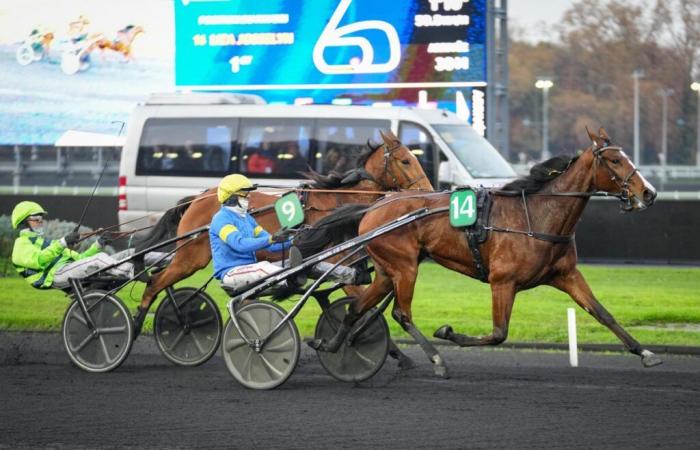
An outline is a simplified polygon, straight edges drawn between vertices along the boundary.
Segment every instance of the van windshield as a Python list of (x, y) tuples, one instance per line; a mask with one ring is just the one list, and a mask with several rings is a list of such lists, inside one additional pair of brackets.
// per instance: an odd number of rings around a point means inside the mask
[(456, 125), (434, 124), (432, 126), (454, 153), (464, 167), (473, 178), (515, 178), (516, 174), (510, 165), (490, 143), (467, 125)]

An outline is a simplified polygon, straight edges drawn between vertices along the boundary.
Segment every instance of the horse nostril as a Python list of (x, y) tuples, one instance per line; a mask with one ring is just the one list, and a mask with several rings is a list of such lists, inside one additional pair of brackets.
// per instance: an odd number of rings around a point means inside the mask
[(653, 203), (656, 197), (656, 192), (652, 191), (648, 189), (645, 189), (643, 193), (643, 199), (645, 203), (645, 204), (650, 205)]

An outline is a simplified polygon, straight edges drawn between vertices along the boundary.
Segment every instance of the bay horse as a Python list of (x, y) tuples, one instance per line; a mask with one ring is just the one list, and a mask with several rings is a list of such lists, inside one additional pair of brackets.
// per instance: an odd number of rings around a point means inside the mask
[(135, 25), (127, 25), (126, 27), (117, 31), (115, 39), (112, 40), (104, 37), (96, 41), (94, 45), (96, 47), (103, 51), (108, 49), (122, 54), (125, 62), (128, 62), (132, 60), (131, 51), (133, 43), (137, 36), (145, 32), (142, 26)]
[[(576, 265), (577, 259), (574, 230), (591, 195), (606, 193), (619, 197), (625, 211), (642, 210), (652, 205), (656, 196), (656, 190), (638, 171), (620, 147), (612, 145), (606, 131), (601, 128), (597, 134), (588, 131), (592, 145), (575, 157), (556, 157), (534, 167), (528, 177), (512, 182), (493, 194), (490, 217), (489, 238), (481, 245), (477, 245), (480, 257), (471, 249), (464, 231), (451, 226), (447, 213), (450, 192), (420, 194), (400, 193), (381, 200), (360, 218), (346, 219), (359, 221), (359, 233), (364, 233), (408, 213), (424, 208), (442, 208), (442, 212), (434, 214), (374, 239), (366, 245), (375, 265), (376, 277), (370, 286), (349, 309), (335, 336), (328, 341), (316, 340), (309, 344), (320, 351), (337, 351), (353, 323), (366, 311), (377, 304), (393, 291), (395, 298), (392, 316), (421, 346), (433, 364), (436, 375), (448, 377), (447, 365), (435, 348), (412, 323), (411, 304), (420, 261), (428, 256), (443, 266), (474, 278), (480, 278), (491, 285), (493, 330), (489, 335), (476, 337), (459, 334), (446, 324), (433, 333), (435, 337), (451, 341), (460, 346), (498, 345), (506, 340), (510, 318), (516, 293), (542, 285), (552, 286), (570, 295), (576, 303), (614, 333), (629, 351), (640, 356), (644, 367), (659, 365), (662, 360), (638, 343), (597, 300)], [(331, 214), (299, 241), (301, 249), (313, 234), (334, 233), (334, 227), (323, 228), (323, 222), (338, 219)], [(347, 210), (342, 213), (346, 217), (353, 216)]]
[[(382, 145), (370, 146), (359, 155), (356, 162), (357, 168), (342, 174), (335, 173), (325, 176), (313, 172), (307, 174), (314, 181), (304, 191), (305, 223), (311, 224), (330, 213), (343, 204), (373, 202), (390, 191), (403, 189), (433, 191), (433, 187), (416, 157), (392, 132), (380, 132), (383, 141)], [(140, 332), (146, 313), (160, 291), (190, 276), (207, 265), (211, 259), (211, 251), (208, 233), (203, 234), (176, 251), (172, 260), (165, 269), (152, 277), (144, 292), (134, 320), (136, 330)], [(138, 249), (146, 248), (166, 238), (183, 234), (209, 224), (221, 207), (216, 196), (216, 188), (211, 188), (197, 196), (181, 199), (182, 205), (167, 211), (146, 237), (137, 244)], [(250, 195), (250, 207), (258, 224), (271, 234), (281, 228), (272, 206), (279, 197), (253, 191)], [(281, 259), (279, 253), (257, 252), (258, 259), (274, 261)], [(363, 287), (348, 287), (346, 292), (358, 296)], [(411, 364), (406, 360), (402, 360), (402, 364)]]

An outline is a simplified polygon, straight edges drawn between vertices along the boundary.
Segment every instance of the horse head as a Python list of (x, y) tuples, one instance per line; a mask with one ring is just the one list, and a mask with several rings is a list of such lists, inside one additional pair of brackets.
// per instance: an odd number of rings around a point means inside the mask
[(433, 187), (425, 173), (418, 159), (407, 147), (403, 146), (397, 137), (390, 131), (385, 132), (379, 131), (384, 144), (376, 147), (369, 146), (374, 150), (367, 160), (364, 168), (385, 189), (411, 189), (432, 191)]
[(600, 128), (597, 135), (593, 132), (587, 129), (588, 134), (592, 143), (590, 149), (593, 155), (592, 176), (592, 185), (595, 190), (609, 193), (618, 196), (622, 203), (621, 208), (625, 211), (642, 210), (652, 205), (656, 197), (657, 193), (654, 187), (639, 171), (620, 146), (613, 145), (610, 138), (604, 129)]

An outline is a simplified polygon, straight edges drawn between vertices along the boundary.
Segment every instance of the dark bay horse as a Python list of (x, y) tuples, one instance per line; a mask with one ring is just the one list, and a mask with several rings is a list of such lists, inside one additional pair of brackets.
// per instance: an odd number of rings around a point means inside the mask
[[(337, 351), (354, 320), (393, 291), (395, 299), (392, 315), (403, 328), (416, 339), (433, 363), (436, 374), (447, 378), (447, 367), (437, 351), (412, 323), (411, 306), (419, 263), (425, 256), (450, 269), (475, 278), (480, 278), (491, 285), (493, 330), (490, 335), (474, 337), (456, 333), (448, 324), (439, 328), (433, 336), (464, 346), (496, 345), (505, 341), (516, 292), (542, 285), (550, 285), (570, 295), (575, 302), (616, 335), (629, 351), (640, 356), (645, 367), (660, 365), (661, 360), (638, 343), (597, 300), (576, 266), (577, 259), (574, 230), (592, 193), (603, 192), (620, 197), (624, 211), (643, 210), (652, 204), (656, 196), (654, 188), (637, 170), (620, 147), (612, 146), (606, 132), (601, 128), (598, 135), (588, 132), (593, 145), (576, 157), (557, 157), (534, 167), (529, 177), (513, 182), (494, 194), (490, 219), (490, 237), (479, 248), (483, 265), (480, 273), (464, 231), (451, 226), (445, 210), (450, 199), (450, 192), (421, 194), (399, 193), (379, 201), (359, 221), (359, 232), (364, 233), (408, 213), (424, 208), (443, 208), (443, 212), (426, 217), (368, 242), (367, 249), (375, 264), (376, 276), (370, 287), (363, 293), (349, 310), (336, 335), (329, 342), (316, 340), (310, 344), (321, 351)], [(318, 223), (310, 234), (334, 233), (334, 227), (322, 228), (323, 222), (335, 220), (331, 215)], [(300, 248), (309, 240), (308, 236), (301, 238)], [(605, 232), (624, 232), (624, 230), (601, 230)], [(344, 216), (351, 216), (346, 209)]]
[[(382, 133), (383, 144), (369, 148), (358, 156), (357, 165), (361, 168), (350, 171), (342, 178), (338, 173), (327, 176), (311, 173), (312, 183), (304, 198), (305, 222), (311, 224), (343, 204), (374, 202), (387, 191), (403, 189), (433, 191), (432, 186), (417, 158), (403, 145), (392, 132)], [(202, 235), (176, 251), (172, 260), (165, 270), (154, 275), (144, 291), (135, 322), (137, 331), (141, 327), (146, 313), (160, 291), (190, 276), (207, 265), (211, 259), (211, 252), (208, 233)], [(138, 248), (145, 248), (166, 238), (183, 234), (209, 224), (221, 207), (216, 196), (216, 188), (212, 188), (197, 196), (191, 202), (170, 210), (159, 221), (147, 237), (138, 244)], [(267, 208), (259, 214), (254, 215), (258, 223), (270, 233), (280, 228), (273, 208)], [(250, 200), (250, 209), (260, 209), (273, 204), (279, 197), (258, 192), (252, 192)], [(258, 252), (258, 258), (264, 260), (280, 260), (280, 255), (267, 252)], [(361, 289), (356, 289), (353, 293), (359, 293)], [(192, 198), (182, 199), (190, 202)], [(359, 192), (346, 192), (342, 191), (363, 191)]]

